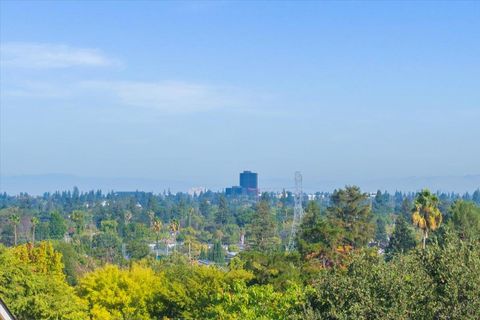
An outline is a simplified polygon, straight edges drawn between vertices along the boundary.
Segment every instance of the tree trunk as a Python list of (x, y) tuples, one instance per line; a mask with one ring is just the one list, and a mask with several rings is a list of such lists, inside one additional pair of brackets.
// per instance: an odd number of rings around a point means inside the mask
[(426, 240), (428, 237), (428, 232), (426, 229), (423, 234), (423, 249), (427, 248), (426, 247)]
[(14, 246), (17, 246), (17, 228), (15, 224), (14, 225)]
[(35, 224), (32, 228), (32, 243), (34, 247), (35, 244)]

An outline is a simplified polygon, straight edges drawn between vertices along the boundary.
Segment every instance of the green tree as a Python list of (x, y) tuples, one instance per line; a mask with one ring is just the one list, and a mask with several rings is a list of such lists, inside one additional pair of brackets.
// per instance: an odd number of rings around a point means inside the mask
[(139, 260), (140, 259), (147, 257), (150, 253), (150, 249), (147, 244), (143, 241), (139, 240), (132, 240), (127, 243), (126, 248), (127, 251), (131, 259)]
[(61, 254), (61, 259), (63, 266), (63, 271), (66, 277), (66, 281), (71, 285), (76, 285), (81, 274), (80, 270), (85, 266), (86, 262), (84, 256), (75, 250), (75, 247), (70, 244), (60, 240), (58, 241), (54, 241), (53, 244), (54, 249)]
[(204, 260), (208, 259), (208, 257), (207, 253), (204, 248), (203, 246), (202, 246), (199, 257), (200, 260)]
[(384, 247), (388, 241), (388, 238), (386, 230), (386, 224), (384, 219), (380, 217), (379, 216), (376, 220), (375, 239), (375, 241), (381, 246), (379, 247)]
[(478, 205), (480, 206), (480, 189), (476, 189), (472, 195), (472, 201)]
[(215, 222), (218, 224), (222, 225), (226, 224), (229, 220), (229, 216), (230, 214), (227, 201), (225, 197), (226, 196), (221, 195), (219, 199), (219, 202), (218, 209), (215, 216)]
[(422, 230), (423, 236), (422, 246), (425, 249), (427, 239), (430, 231), (436, 230), (440, 225), (442, 221), (442, 215), (438, 207), (439, 201), (437, 196), (431, 193), (428, 189), (425, 189), (420, 192), (417, 195), (414, 202), (414, 207), (412, 210), (412, 221), (415, 226)]
[(372, 222), (372, 218), (371, 209), (368, 198), (368, 194), (361, 192), (358, 186), (346, 186), (346, 189), (335, 190), (331, 197), (331, 205), (327, 210), (327, 215), (336, 226), (344, 230), (344, 244), (357, 248), (365, 245), (374, 238), (374, 225)]
[(102, 268), (96, 270), (86, 275), (80, 282), (77, 290), (80, 297), (89, 303), (90, 309), (89, 311), (91, 319), (117, 319), (121, 320), (134, 319), (142, 320), (153, 319), (150, 315), (149, 310), (154, 294), (156, 294), (163, 282), (161, 275), (156, 276), (152, 269), (134, 265), (128, 270), (122, 270), (117, 266), (107, 265)]
[(395, 228), (390, 239), (387, 247), (385, 251), (386, 254), (389, 258), (398, 253), (403, 253), (408, 251), (416, 246), (416, 241), (411, 229), (410, 229), (408, 224), (402, 215), (399, 215), (396, 220), (395, 224)]
[(343, 268), (331, 268), (319, 273), (313, 281), (316, 289), (310, 300), (310, 305), (314, 312), (316, 319), (384, 319), (388, 320), (401, 319), (435, 319), (435, 299), (431, 290), (433, 282), (430, 278), (417, 257), (407, 256), (402, 256), (387, 263), (369, 250), (360, 249), (356, 251), (351, 258), (350, 262)]
[(74, 210), (71, 215), (71, 220), (74, 222), (77, 234), (81, 234), (81, 232), (83, 232), (85, 225), (86, 215), (84, 211), (76, 210)]
[(103, 220), (101, 223), (101, 232), (94, 235), (92, 241), (92, 247), (94, 256), (106, 262), (112, 263), (121, 261), (121, 250), (122, 242), (121, 238), (117, 235), (117, 229), (118, 223), (114, 220)]
[(60, 254), (52, 248), (51, 243), (41, 242), (36, 246), (27, 244), (8, 249), (0, 245), (0, 295), (17, 319), (22, 320), (37, 319), (56, 320), (60, 319), (71, 320), (85, 319), (88, 317), (86, 313), (87, 306), (76, 296), (73, 289), (65, 281), (65, 277), (62, 271), (63, 267)]
[(266, 200), (261, 200), (257, 205), (256, 212), (249, 226), (247, 236), (250, 245), (252, 249), (260, 251), (270, 251), (275, 249), (280, 242), (279, 238), (277, 237), (276, 230), (276, 226), (275, 221), (270, 209), (269, 204)]
[(476, 206), (473, 202), (469, 202), (461, 200), (457, 200), (459, 201), (454, 202), (449, 209), (449, 211), (451, 218), (450, 222), (453, 227), (455, 231), (462, 240), (468, 240), (466, 239), (476, 240), (480, 239), (480, 207)]
[(323, 267), (332, 264), (335, 259), (337, 246), (340, 245), (343, 238), (342, 230), (320, 215), (320, 209), (315, 201), (310, 201), (307, 206), (303, 220), (300, 226), (297, 238), (297, 244), (298, 250), (305, 260), (318, 259), (321, 263)]
[(93, 253), (95, 257), (100, 259), (105, 262), (112, 263), (121, 261), (121, 249), (122, 243), (121, 239), (117, 234), (110, 232), (101, 232), (94, 235), (92, 241), (92, 245)]
[[(301, 284), (303, 279), (305, 279), (304, 270), (299, 267), (301, 264), (299, 254), (295, 252), (291, 253), (287, 253), (283, 251), (262, 252), (256, 251), (249, 251), (247, 250), (240, 253), (239, 257), (243, 263), (243, 268), (253, 274), (253, 279), (249, 282), (250, 284), (265, 285), (269, 284), (278, 290), (285, 290), (291, 283)], [(318, 270), (314, 273), (318, 275)]]
[(374, 199), (373, 200), (373, 212), (379, 215), (385, 215), (391, 212), (392, 206), (391, 208), (390, 201), (390, 196), (387, 192), (383, 193), (379, 190), (378, 190)]
[(411, 218), (411, 210), (412, 204), (410, 200), (406, 197), (405, 197), (402, 202), (401, 208), (401, 212), (400, 212), (403, 216), (405, 220), (410, 220)]
[(432, 291), (431, 296), (436, 303), (435, 319), (480, 319), (480, 247), (477, 242), (468, 240), (462, 240), (447, 230), (447, 232), (444, 243), (441, 245), (434, 243), (426, 249), (417, 253), (417, 257), (420, 261), (423, 269), (428, 275), (432, 284)]
[(225, 251), (222, 246), (220, 241), (216, 240), (213, 245), (212, 248), (209, 250), (208, 259), (218, 264), (223, 265), (225, 262)]
[(61, 215), (59, 211), (53, 211), (51, 214), (49, 226), (49, 234), (51, 239), (63, 239), (64, 236), (67, 230), (67, 227), (65, 221)]

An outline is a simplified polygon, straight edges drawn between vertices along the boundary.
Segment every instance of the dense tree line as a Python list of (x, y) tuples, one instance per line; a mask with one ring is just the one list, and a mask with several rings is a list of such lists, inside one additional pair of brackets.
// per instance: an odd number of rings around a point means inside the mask
[(159, 195), (143, 192), (123, 193), (81, 192), (77, 190), (34, 197), (24, 194), (16, 196), (0, 195), (0, 229), (0, 295), (19, 319), (159, 319), (163, 318), (246, 319), (474, 319), (480, 316), (480, 191), (465, 195), (436, 193), (425, 190), (414, 194), (378, 192), (370, 196), (353, 185), (330, 193), (317, 193), (310, 201), (304, 197), (305, 214), (295, 239), (295, 251), (285, 251), (293, 216), (293, 197), (289, 192), (264, 194), (260, 197), (227, 197), (220, 193), (208, 192), (193, 196), (166, 192)]

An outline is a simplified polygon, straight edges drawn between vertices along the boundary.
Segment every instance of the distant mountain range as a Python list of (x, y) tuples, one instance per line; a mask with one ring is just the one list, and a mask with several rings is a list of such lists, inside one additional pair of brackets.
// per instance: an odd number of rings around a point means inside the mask
[[(21, 192), (26, 192), (33, 195), (40, 195), (46, 192), (69, 190), (76, 186), (82, 191), (101, 189), (105, 192), (112, 191), (133, 191), (138, 190), (159, 193), (170, 189), (172, 192), (189, 190), (193, 185), (188, 181), (180, 181), (138, 178), (127, 178), (83, 177), (65, 174), (45, 174), (41, 175), (0, 176), (0, 191), (10, 194), (17, 194)], [(434, 191), (456, 192), (460, 193), (471, 192), (480, 188), (480, 174), (475, 175), (423, 177), (391, 178), (354, 181), (346, 181), (324, 180), (313, 181), (304, 176), (303, 188), (306, 192), (329, 191), (353, 184), (360, 186), (365, 192), (373, 192), (380, 189), (392, 192), (396, 190), (405, 191), (416, 191), (426, 187)], [(293, 190), (293, 181), (282, 179), (274, 179), (264, 178), (259, 174), (259, 189), (267, 191), (280, 191), (284, 188), (288, 190)], [(222, 190), (221, 186), (210, 189), (215, 191)]]

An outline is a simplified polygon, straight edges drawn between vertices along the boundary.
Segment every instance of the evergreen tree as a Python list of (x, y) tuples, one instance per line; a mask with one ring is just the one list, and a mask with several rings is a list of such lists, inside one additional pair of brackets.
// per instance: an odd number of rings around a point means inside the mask
[(75, 223), (76, 232), (79, 236), (84, 229), (86, 216), (85, 212), (78, 210), (76, 210), (72, 212), (71, 216), (71, 220)]
[(403, 253), (415, 247), (416, 245), (416, 241), (413, 233), (408, 224), (401, 214), (396, 220), (395, 224), (395, 228), (385, 251), (388, 258), (395, 254), (399, 253)]
[(476, 203), (478, 205), (480, 205), (480, 189), (479, 189), (475, 190), (475, 191), (472, 196), (472, 201)]
[(248, 229), (247, 238), (252, 249), (260, 251), (267, 251), (274, 250), (276, 246), (280, 241), (276, 234), (276, 227), (274, 218), (271, 212), (269, 204), (266, 200), (261, 200), (257, 205), (256, 212)]
[(452, 204), (449, 210), (451, 218), (450, 222), (453, 228), (460, 238), (460, 239), (465, 240), (471, 239), (472, 240), (476, 240), (480, 239), (480, 207), (476, 206), (473, 202), (467, 202), (462, 200), (458, 200)]
[(220, 241), (216, 240), (213, 245), (209, 252), (208, 259), (218, 264), (224, 264), (225, 262), (225, 251), (222, 246)]
[(202, 247), (200, 253), (199, 258), (200, 260), (204, 260), (208, 259), (208, 257), (207, 253), (204, 248), (205, 247)]
[(297, 244), (298, 250), (305, 260), (317, 259), (321, 262), (323, 267), (332, 262), (335, 258), (337, 246), (340, 244), (343, 237), (342, 230), (320, 215), (320, 209), (315, 201), (310, 201), (307, 206), (305, 213), (297, 238)]
[(379, 244), (380, 247), (384, 247), (386, 244), (388, 240), (388, 237), (386, 231), (386, 225), (384, 219), (380, 218), (377, 218), (376, 223), (375, 237), (375, 241)]
[(229, 219), (229, 210), (227, 201), (225, 197), (226, 196), (221, 195), (219, 199), (219, 202), (218, 209), (215, 216), (215, 222), (220, 225), (223, 225), (227, 223)]
[(345, 189), (335, 190), (331, 197), (331, 205), (327, 210), (327, 215), (336, 226), (344, 230), (344, 244), (356, 247), (360, 247), (365, 245), (374, 238), (374, 225), (372, 222), (372, 216), (368, 198), (368, 194), (361, 192), (358, 186), (347, 186)]
[(402, 202), (400, 214), (403, 215), (404, 219), (406, 220), (410, 220), (411, 218), (411, 207), (412, 205), (410, 200), (406, 197), (405, 197)]
[(51, 215), (49, 226), (49, 232), (50, 238), (55, 239), (63, 239), (64, 236), (66, 231), (67, 231), (67, 227), (65, 221), (58, 211), (54, 211)]

